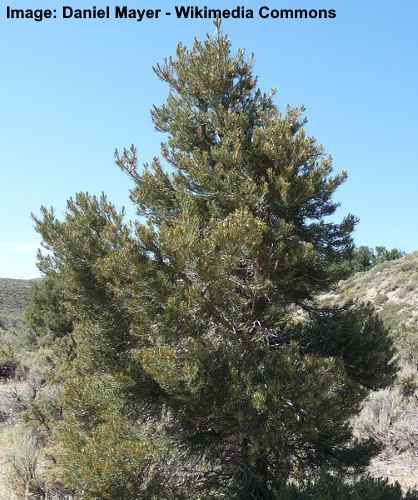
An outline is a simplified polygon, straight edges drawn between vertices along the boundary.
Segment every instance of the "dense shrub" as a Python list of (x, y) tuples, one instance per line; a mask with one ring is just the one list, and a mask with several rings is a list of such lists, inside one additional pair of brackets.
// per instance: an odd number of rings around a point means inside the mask
[(339, 478), (328, 476), (324, 476), (318, 481), (301, 487), (293, 486), (283, 487), (274, 498), (274, 500), (418, 500), (418, 492), (411, 491), (405, 494), (403, 494), (399, 484), (390, 484), (386, 481), (367, 477), (357, 480), (351, 482), (343, 481)]

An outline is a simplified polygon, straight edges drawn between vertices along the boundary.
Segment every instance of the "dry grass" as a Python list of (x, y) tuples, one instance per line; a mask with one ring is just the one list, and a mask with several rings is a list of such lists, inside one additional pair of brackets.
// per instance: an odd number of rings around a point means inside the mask
[(0, 499), (5, 500), (19, 500), (15, 492), (11, 490), (8, 478), (9, 457), (14, 449), (14, 443), (11, 437), (11, 431), (13, 430), (14, 426), (11, 419), (12, 417), (12, 407), (10, 406), (9, 391), (13, 389), (13, 383), (4, 383), (0, 385), (0, 410), (10, 418), (4, 419), (0, 424)]

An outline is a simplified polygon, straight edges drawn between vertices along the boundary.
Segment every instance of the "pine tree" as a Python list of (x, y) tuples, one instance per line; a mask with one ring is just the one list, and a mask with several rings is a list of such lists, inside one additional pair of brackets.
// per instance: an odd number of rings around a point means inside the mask
[(233, 55), (230, 41), (218, 28), (215, 35), (194, 43), (191, 50), (179, 43), (176, 56), (155, 67), (155, 74), (170, 87), (166, 103), (151, 110), (156, 129), (165, 134), (161, 156), (140, 169), (135, 147), (116, 153), (116, 164), (134, 180), (130, 196), (137, 209), (138, 219), (129, 224), (103, 194), (100, 198), (81, 193), (69, 201), (65, 218), (60, 222), (50, 209), (34, 220), (48, 252), (39, 258), (42, 271), (60, 283), (60, 305), (72, 325), (57, 331), (72, 338), (71, 354), (66, 357), (62, 391), (63, 421), (58, 423), (54, 437), (57, 457), (66, 481), (87, 498), (119, 499), (148, 498), (278, 498), (274, 492), (291, 477), (304, 477), (322, 469), (337, 472), (362, 469), (376, 449), (375, 443), (354, 441), (349, 421), (369, 391), (389, 385), (395, 373), (392, 344), (384, 328), (370, 307), (352, 304), (342, 309), (323, 309), (315, 298), (336, 283), (344, 273), (344, 264), (353, 247), (351, 235), (357, 219), (349, 214), (340, 224), (326, 220), (335, 212), (334, 191), (346, 180), (346, 173), (333, 174), (332, 161), (315, 139), (305, 134), (304, 108), (289, 108), (283, 113), (276, 107), (274, 95), (259, 91), (250, 60), (242, 49)]
[(407, 254), (403, 251), (395, 248), (389, 250), (383, 246), (379, 246), (374, 249), (366, 246), (361, 246), (355, 248), (349, 257), (346, 264), (348, 276), (355, 273), (367, 271), (376, 265), (389, 261), (396, 260), (405, 256)]

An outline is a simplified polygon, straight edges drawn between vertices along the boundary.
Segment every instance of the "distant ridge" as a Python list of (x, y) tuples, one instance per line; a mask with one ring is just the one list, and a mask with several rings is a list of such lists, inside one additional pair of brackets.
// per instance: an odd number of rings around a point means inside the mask
[(29, 300), (31, 289), (38, 280), (39, 279), (24, 280), (26, 279), (16, 279), (0, 278), (0, 329), (8, 329), (21, 323), (23, 316), (24, 310)]

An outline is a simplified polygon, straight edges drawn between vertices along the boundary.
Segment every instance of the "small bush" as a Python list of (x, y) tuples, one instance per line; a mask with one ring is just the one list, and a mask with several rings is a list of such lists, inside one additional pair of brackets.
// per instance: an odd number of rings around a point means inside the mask
[(359, 435), (363, 437), (372, 437), (382, 443), (387, 444), (389, 437), (389, 433), (402, 412), (403, 408), (403, 400), (402, 395), (398, 389), (385, 389), (374, 393), (370, 396), (356, 420), (355, 425), (356, 430)]
[(400, 356), (404, 363), (410, 364), (414, 366), (418, 366), (418, 331), (414, 328), (398, 327), (394, 332), (393, 330), (392, 336), (397, 346)]
[(409, 398), (415, 395), (416, 391), (418, 387), (418, 383), (417, 370), (415, 366), (407, 364), (405, 364), (400, 373), (398, 377), (399, 385), (402, 394), (405, 398)]
[(17, 426), (11, 433), (12, 449), (9, 454), (6, 466), (6, 478), (11, 490), (17, 494), (19, 498), (27, 498), (29, 494), (41, 494), (43, 491), (42, 482), (39, 471), (39, 463), (40, 445), (37, 436), (30, 430)]

